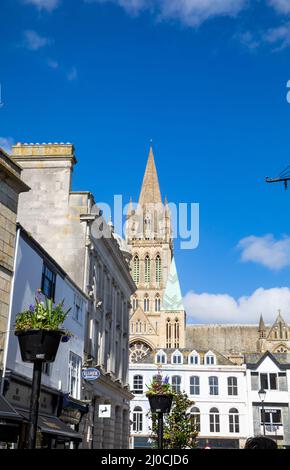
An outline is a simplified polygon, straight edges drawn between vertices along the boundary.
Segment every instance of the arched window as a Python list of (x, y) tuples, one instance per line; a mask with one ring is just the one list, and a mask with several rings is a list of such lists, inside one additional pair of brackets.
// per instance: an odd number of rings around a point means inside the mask
[(155, 298), (155, 311), (158, 312), (160, 311), (161, 305), (161, 300), (158, 294)]
[(177, 319), (175, 319), (174, 328), (174, 347), (177, 348), (179, 347), (179, 320)]
[(200, 393), (200, 380), (198, 376), (191, 376), (190, 379), (190, 394), (193, 395), (199, 395)]
[(137, 254), (134, 258), (133, 263), (133, 279), (136, 284), (138, 284), (140, 280), (140, 267), (139, 258)]
[(166, 326), (166, 346), (167, 348), (171, 348), (172, 346), (172, 327), (170, 319), (167, 319)]
[(157, 255), (156, 260), (156, 283), (160, 284), (161, 280), (161, 259), (160, 255)]
[(235, 408), (233, 408), (229, 410), (229, 432), (232, 433), (239, 433), (239, 413), (237, 409)]
[(143, 376), (141, 375), (134, 375), (133, 380), (133, 393), (136, 394), (143, 394)]
[(200, 432), (200, 412), (199, 408), (195, 407), (191, 408), (190, 412), (192, 419), (193, 428), (194, 432)]
[(132, 303), (133, 311), (136, 311), (138, 307), (138, 301), (137, 297), (134, 296), (133, 299)]
[(210, 395), (217, 395), (219, 394), (218, 385), (218, 377), (214, 376), (210, 376), (209, 379), (209, 391)]
[(149, 302), (149, 298), (147, 294), (146, 294), (144, 298), (144, 312), (149, 312), (149, 308), (150, 306)]
[(181, 351), (175, 351), (172, 355), (171, 360), (172, 364), (182, 364), (183, 362), (183, 357), (181, 353), (179, 352)]
[(200, 358), (199, 354), (195, 351), (191, 351), (193, 352), (188, 356), (188, 363), (192, 365), (199, 365), (200, 363)]
[(238, 388), (237, 377), (228, 377), (227, 382), (228, 380), (228, 395), (238, 395)]
[(134, 408), (133, 413), (133, 431), (136, 432), (142, 432), (143, 428), (143, 413), (142, 408), (137, 406), (137, 407)]
[(211, 407), (209, 416), (210, 420), (210, 432), (220, 432), (220, 421), (219, 410), (216, 408), (212, 408)]
[(149, 255), (146, 255), (145, 260), (145, 283), (149, 283), (150, 281), (150, 260)]
[(167, 360), (166, 361), (167, 357), (166, 354), (162, 351), (158, 351), (157, 355), (156, 356), (156, 363), (159, 364), (166, 364)]
[(172, 379), (172, 391), (175, 393), (180, 393), (181, 389), (181, 377), (179, 376), (173, 376)]

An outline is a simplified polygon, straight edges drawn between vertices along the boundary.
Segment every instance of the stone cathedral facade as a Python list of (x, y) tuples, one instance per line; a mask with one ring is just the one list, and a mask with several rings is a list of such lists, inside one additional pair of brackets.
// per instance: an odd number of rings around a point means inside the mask
[(126, 240), (132, 254), (131, 271), (137, 290), (131, 299), (132, 309), (130, 320), (130, 354), (132, 363), (140, 360), (153, 350), (157, 348), (183, 348), (185, 344), (185, 314), (176, 266), (173, 254), (173, 245), (170, 213), (167, 200), (162, 201), (158, 178), (152, 147), (149, 152), (147, 164), (137, 207), (130, 203), (126, 222)]
[[(126, 240), (131, 256), (131, 273), (134, 281), (137, 286), (137, 290), (131, 298), (132, 309), (130, 319), (130, 362), (144, 362), (146, 356), (159, 349), (179, 349), (186, 348), (206, 351), (210, 349), (220, 353), (235, 364), (242, 364), (245, 353), (263, 353), (267, 351), (274, 353), (290, 353), (290, 328), (283, 318), (280, 310), (278, 316), (273, 312), (273, 324), (266, 326), (261, 315), (259, 324), (190, 324), (186, 325), (186, 318), (174, 256), (171, 217), (169, 208), (166, 198), (162, 200), (156, 167), (152, 147), (149, 154), (138, 203), (136, 208), (131, 202), (128, 210), (126, 224)], [(260, 316), (257, 311), (257, 321)]]

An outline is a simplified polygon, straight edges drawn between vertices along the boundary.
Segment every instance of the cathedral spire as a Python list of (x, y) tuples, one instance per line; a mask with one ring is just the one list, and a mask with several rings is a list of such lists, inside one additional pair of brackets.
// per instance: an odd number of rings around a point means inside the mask
[(160, 190), (157, 172), (154, 159), (152, 144), (150, 147), (147, 164), (143, 180), (142, 187), (139, 199), (139, 203), (142, 207), (147, 204), (153, 204), (162, 203), (161, 195)]
[(259, 332), (264, 332), (266, 330), (265, 325), (262, 314), (261, 313), (259, 324)]

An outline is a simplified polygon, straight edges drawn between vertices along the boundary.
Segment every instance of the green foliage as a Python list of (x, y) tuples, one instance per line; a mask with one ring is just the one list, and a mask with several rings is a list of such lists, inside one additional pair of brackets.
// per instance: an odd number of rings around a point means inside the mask
[[(16, 318), (15, 325), (15, 330), (45, 329), (46, 330), (60, 330), (61, 326), (71, 309), (64, 311), (63, 307), (64, 305), (64, 300), (58, 304), (53, 304), (53, 300), (46, 297), (44, 297), (44, 300), (41, 299), (40, 294), (37, 294), (35, 298), (35, 305), (30, 305), (28, 309), (18, 314)], [(69, 336), (69, 331), (65, 333)]]
[[(184, 449), (195, 448), (197, 447), (196, 438), (198, 434), (193, 418), (188, 410), (192, 407), (194, 403), (188, 397), (186, 393), (179, 393), (175, 393), (170, 414), (164, 414), (164, 449)], [(158, 420), (157, 414), (149, 412), (149, 415), (152, 420), (152, 430), (151, 438), (155, 443), (155, 447), (157, 446)]]
[(146, 391), (146, 396), (161, 395), (174, 395), (173, 390), (172, 392), (171, 386), (169, 382), (169, 377), (166, 377), (163, 379), (161, 374), (157, 374), (159, 375), (154, 376), (150, 385), (146, 385), (148, 389), (147, 393)]

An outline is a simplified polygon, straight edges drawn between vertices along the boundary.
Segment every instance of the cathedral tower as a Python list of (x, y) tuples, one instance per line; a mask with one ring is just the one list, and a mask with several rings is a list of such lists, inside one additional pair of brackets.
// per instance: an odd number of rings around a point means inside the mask
[(150, 147), (149, 154), (137, 208), (130, 201), (126, 222), (126, 241), (132, 252), (131, 270), (133, 278), (137, 286), (137, 290), (131, 300), (132, 306), (132, 312), (130, 322), (130, 329), (131, 359), (136, 361), (146, 355), (148, 351), (158, 348), (173, 348), (184, 347), (185, 329), (185, 316), (179, 282), (173, 255), (173, 242), (171, 232), (171, 218), (167, 200), (162, 201), (157, 172), (152, 147)]

